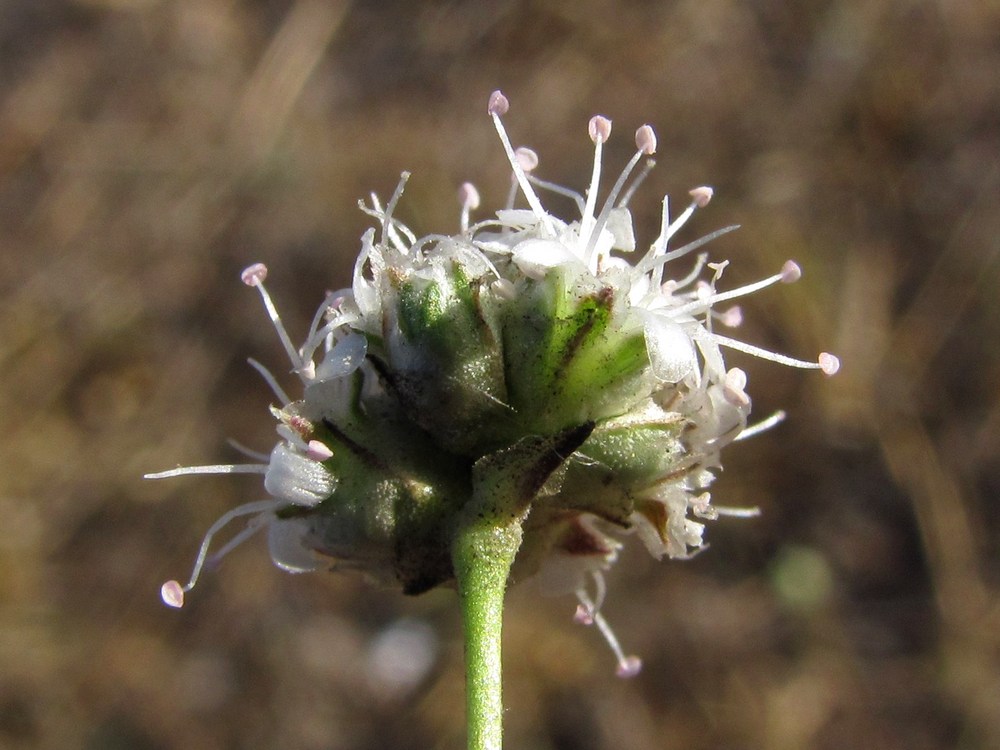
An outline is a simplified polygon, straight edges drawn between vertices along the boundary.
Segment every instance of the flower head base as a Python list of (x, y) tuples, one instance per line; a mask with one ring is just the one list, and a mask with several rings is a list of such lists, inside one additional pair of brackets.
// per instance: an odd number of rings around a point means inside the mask
[[(750, 428), (746, 373), (723, 364), (726, 347), (789, 366), (837, 372), (837, 357), (823, 353), (813, 362), (790, 358), (718, 333), (717, 327), (740, 325), (740, 308), (719, 306), (774, 284), (796, 282), (802, 271), (791, 260), (769, 278), (732, 290), (717, 289), (727, 262), (713, 263), (701, 252), (673, 278), (667, 272), (707, 243), (737, 227), (727, 227), (673, 249), (670, 241), (697, 210), (709, 204), (713, 189), (696, 186), (685, 209), (673, 220), (664, 197), (659, 236), (639, 255), (627, 203), (650, 168), (657, 138), (648, 124), (635, 131), (635, 153), (599, 205), (603, 146), (612, 134), (611, 120), (596, 115), (587, 126), (595, 151), (590, 185), (583, 195), (536, 178), (537, 154), (511, 145), (501, 119), (510, 107), (506, 97), (494, 91), (487, 106), (526, 208), (516, 207), (516, 192), (494, 217), (470, 224), (481, 197), (471, 183), (460, 187), (460, 233), (419, 237), (394, 216), (409, 175), (405, 172), (389, 201), (360, 205), (377, 223), (364, 234), (351, 288), (327, 295), (302, 346), (294, 346), (264, 285), (266, 267), (257, 263), (243, 271), (243, 282), (257, 289), (304, 390), (294, 402), (264, 367), (251, 361), (275, 391), (278, 445), (254, 464), (190, 467), (149, 475), (156, 478), (198, 473), (261, 473), (269, 498), (232, 509), (209, 529), (188, 585), (168, 581), (162, 592), (165, 603), (180, 607), (206, 563), (216, 561), (254, 532), (267, 528), (272, 559), (286, 571), (300, 572), (328, 565), (353, 567), (414, 594), (453, 580), (450, 540), (479, 483), (507, 475), (516, 501), (509, 514), (522, 519), (523, 539), (512, 576), (538, 576), (550, 590), (576, 593), (578, 621), (599, 627), (614, 651), (623, 677), (638, 672), (639, 660), (624, 654), (601, 612), (604, 596), (603, 572), (615, 561), (622, 536), (634, 532), (655, 557), (687, 558), (703, 546), (704, 521), (723, 515), (751, 515), (756, 511), (714, 507), (707, 492), (723, 446), (777, 424), (779, 413)], [(580, 215), (565, 221), (545, 211), (539, 192), (555, 192), (575, 200)], [(229, 521), (245, 515), (251, 522), (209, 558), (212, 537)]]

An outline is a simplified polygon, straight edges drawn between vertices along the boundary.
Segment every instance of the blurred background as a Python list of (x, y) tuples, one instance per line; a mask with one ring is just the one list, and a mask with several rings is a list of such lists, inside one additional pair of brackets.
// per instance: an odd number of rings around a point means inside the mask
[(528, 584), (511, 592), (506, 624), (507, 747), (523, 750), (605, 749), (1000, 748), (1000, 309), (1000, 6), (994, 2), (890, 0), (687, 0), (438, 2), (281, 0), (2, 0), (0, 15), (0, 748), (356, 750), (463, 747), (463, 682), (457, 606), (451, 590), (409, 599), (349, 575), (287, 576), (271, 566), (262, 539), (244, 545), (203, 581), (182, 612), (165, 609), (157, 596), (162, 579), (187, 576), (202, 533), (224, 510), (264, 494), (256, 477), (141, 481), (141, 474), (178, 465), (238, 461), (227, 437), (266, 451), (274, 441), (269, 391), (244, 360), (250, 355), (281, 370), (285, 359), (257, 298), (237, 276), (253, 260), (270, 265), (269, 286), (297, 339), (327, 289), (346, 285), (367, 219), (356, 206), (371, 190), (388, 197), (403, 169), (414, 172), (397, 215), (421, 234), (456, 230), (458, 184), (473, 179), (483, 195), (482, 218), (506, 196), (509, 173), (485, 110), (488, 92), (501, 87), (512, 101), (506, 121), (513, 140), (541, 153), (540, 177), (583, 188), (591, 170), (587, 118), (601, 112), (616, 122), (604, 167), (611, 174), (631, 156), (634, 127), (651, 122), (659, 133), (659, 164), (633, 202), (640, 243), (654, 239), (660, 195), (713, 184), (717, 199), (685, 229), (687, 239), (735, 222), (744, 227), (711, 245), (714, 259), (730, 258), (727, 286), (769, 275), (791, 256), (806, 269), (802, 282), (756, 295), (744, 305), (743, 339), (804, 358), (834, 350), (844, 366), (833, 380), (732, 354), (730, 361), (748, 371), (756, 416), (787, 408), (784, 425), (729, 450), (713, 496), (720, 505), (761, 505), (761, 518), (720, 520), (707, 529), (711, 549), (689, 562), (654, 562), (636, 544), (612, 573), (605, 613), (646, 669), (633, 681), (616, 680), (612, 657), (595, 631), (573, 624), (573, 598), (544, 598)]

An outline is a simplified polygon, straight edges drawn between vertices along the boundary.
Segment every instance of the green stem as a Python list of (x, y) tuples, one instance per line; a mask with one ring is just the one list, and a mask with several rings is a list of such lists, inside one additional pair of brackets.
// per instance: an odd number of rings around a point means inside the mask
[(511, 566), (521, 541), (521, 518), (510, 519), (506, 524), (489, 517), (478, 517), (458, 530), (453, 545), (453, 559), (461, 604), (465, 643), (468, 750), (500, 750), (502, 746), (502, 695), (501, 638), (504, 595)]
[(547, 479), (592, 432), (594, 425), (588, 423), (549, 437), (531, 436), (478, 460), (473, 467), (472, 497), (462, 510), (451, 544), (452, 561), (461, 602), (465, 640), (468, 743), (469, 750), (502, 750), (502, 730), (501, 636), (504, 597), (509, 574), (522, 540), (522, 525), (530, 510), (530, 503)]

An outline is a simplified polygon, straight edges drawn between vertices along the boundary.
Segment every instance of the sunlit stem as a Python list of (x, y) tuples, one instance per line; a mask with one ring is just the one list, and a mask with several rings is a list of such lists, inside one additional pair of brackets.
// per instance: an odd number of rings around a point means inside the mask
[(452, 549), (453, 561), (461, 605), (465, 647), (467, 724), (468, 730), (467, 747), (471, 750), (501, 750), (503, 717), (501, 644), (504, 595), (511, 566), (521, 541), (521, 517), (515, 517), (504, 523), (488, 515), (477, 516), (457, 532)]

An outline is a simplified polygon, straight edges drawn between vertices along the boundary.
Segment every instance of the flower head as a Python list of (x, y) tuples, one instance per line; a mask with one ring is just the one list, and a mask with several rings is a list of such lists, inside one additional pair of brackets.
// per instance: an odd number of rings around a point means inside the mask
[[(777, 283), (794, 283), (802, 272), (792, 260), (767, 279), (736, 289), (719, 289), (726, 262), (711, 263), (700, 247), (737, 227), (726, 227), (675, 248), (671, 241), (695, 212), (709, 204), (712, 188), (694, 187), (688, 205), (673, 219), (664, 197), (659, 234), (643, 253), (638, 251), (628, 201), (651, 167), (657, 139), (649, 124), (635, 131), (635, 153), (601, 201), (602, 151), (612, 132), (611, 120), (598, 114), (587, 125), (595, 153), (590, 184), (583, 195), (536, 178), (537, 154), (511, 145), (501, 119), (510, 107), (505, 95), (494, 91), (487, 108), (511, 167), (514, 187), (507, 206), (479, 223), (470, 223), (481, 197), (470, 182), (460, 188), (460, 232), (419, 237), (394, 216), (409, 175), (404, 173), (391, 199), (360, 204), (376, 225), (363, 235), (351, 287), (326, 296), (302, 345), (294, 346), (264, 285), (266, 267), (257, 263), (243, 271), (243, 282), (258, 290), (303, 389), (293, 401), (264, 366), (251, 361), (271, 386), (280, 405), (271, 407), (280, 441), (254, 464), (181, 468), (149, 476), (156, 478), (198, 473), (262, 473), (268, 498), (233, 509), (209, 529), (188, 585), (168, 581), (162, 592), (166, 603), (179, 607), (204, 566), (213, 537), (227, 522), (246, 515), (250, 523), (212, 556), (216, 560), (259, 529), (267, 529), (272, 559), (282, 568), (295, 573), (329, 565), (356, 568), (414, 594), (453, 580), (449, 539), (478, 482), (499, 464), (523, 474), (510, 479), (522, 501), (523, 539), (513, 576), (538, 576), (549, 589), (577, 594), (577, 621), (597, 625), (617, 654), (620, 675), (638, 672), (638, 659), (625, 656), (600, 612), (604, 597), (603, 572), (615, 561), (622, 537), (634, 532), (655, 557), (687, 558), (703, 546), (704, 522), (721, 514), (752, 515), (756, 511), (713, 506), (708, 490), (725, 445), (778, 423), (779, 413), (750, 428), (746, 373), (724, 365), (723, 349), (734, 349), (786, 365), (834, 373), (840, 364), (833, 355), (822, 353), (813, 363), (779, 355), (717, 332), (741, 323), (741, 311), (729, 302)], [(539, 196), (548, 191), (571, 197), (579, 215), (564, 220), (547, 212)]]

